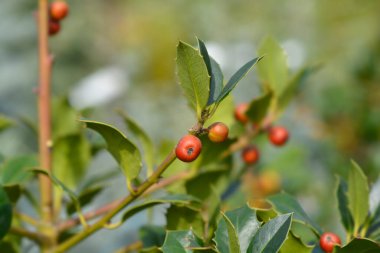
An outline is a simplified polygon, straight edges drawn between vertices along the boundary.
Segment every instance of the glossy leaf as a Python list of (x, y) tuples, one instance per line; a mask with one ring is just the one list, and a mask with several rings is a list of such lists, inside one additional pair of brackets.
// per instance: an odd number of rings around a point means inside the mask
[(308, 246), (303, 243), (301, 239), (294, 236), (292, 232), (289, 232), (288, 237), (283, 245), (280, 250), (280, 253), (311, 253), (313, 250), (313, 246)]
[(0, 187), (0, 240), (5, 236), (10, 228), (12, 220), (12, 206), (8, 198), (6, 192), (2, 189), (4, 188)]
[(133, 143), (123, 134), (117, 129), (110, 125), (99, 122), (86, 120), (81, 121), (85, 123), (87, 127), (99, 133), (106, 141), (108, 150), (120, 165), (122, 170), (127, 178), (129, 182), (138, 177), (142, 166), (141, 159), (141, 155), (139, 151)]
[(380, 251), (380, 245), (377, 243), (371, 240), (363, 238), (362, 239), (356, 238), (355, 238), (342, 248), (336, 247), (334, 253), (379, 253)]
[(189, 195), (179, 194), (175, 195), (170, 195), (157, 199), (149, 200), (144, 203), (140, 204), (137, 205), (132, 207), (125, 212), (122, 217), (122, 222), (124, 222), (135, 214), (153, 206), (161, 204), (170, 204), (182, 207), (186, 206), (190, 206), (194, 205), (198, 202), (199, 204), (199, 200)]
[(187, 231), (168, 231), (163, 245), (161, 249), (163, 253), (189, 253), (193, 252), (192, 248), (200, 248), (202, 247), (202, 243), (200, 239), (190, 230), (185, 230)]
[(138, 124), (125, 114), (121, 113), (122, 118), (123, 117), (124, 121), (132, 133), (138, 138), (141, 143), (143, 148), (146, 165), (149, 172), (153, 172), (154, 162), (154, 148), (153, 143), (149, 136), (146, 133)]
[(232, 223), (226, 215), (222, 213), (222, 217), (225, 222), (227, 230), (228, 238), (228, 247), (230, 252), (234, 252), (238, 253), (242, 251), (240, 251), (239, 239), (238, 239), (236, 231)]
[(249, 246), (247, 253), (274, 253), (278, 252), (286, 239), (289, 232), (292, 219), (292, 214), (286, 214), (284, 215), (280, 215), (264, 224), (258, 231), (254, 236)]
[(348, 178), (348, 205), (354, 220), (354, 229), (356, 232), (360, 225), (362, 225), (366, 218), (369, 210), (369, 202), (368, 198), (369, 194), (369, 190), (367, 180), (367, 178), (363, 172), (359, 165), (352, 161), (352, 165), (349, 171)]
[(263, 95), (253, 100), (252, 101), (249, 105), (248, 110), (247, 108), (246, 114), (251, 121), (259, 125), (266, 116), (270, 108), (272, 99), (272, 95), (273, 93), (269, 91)]
[(310, 219), (306, 213), (295, 198), (288, 194), (283, 192), (278, 194), (274, 195), (268, 197), (268, 201), (272, 204), (275, 210), (281, 214), (284, 214), (293, 212), (293, 219), (294, 221), (298, 221), (307, 225), (312, 229), (315, 233), (320, 234), (322, 230), (321, 229), (314, 221)]
[[(252, 238), (259, 228), (260, 223), (257, 219), (255, 210), (251, 209), (246, 205), (238, 209), (226, 212), (226, 215), (231, 222), (234, 227), (239, 240), (240, 248), (240, 252), (246, 252), (250, 243)], [(227, 253), (231, 252), (229, 245), (229, 239), (226, 222), (223, 218), (219, 222), (215, 235), (214, 241), (216, 242), (216, 246), (220, 253)]]
[(342, 223), (346, 230), (347, 231), (352, 232), (354, 225), (353, 218), (351, 214), (351, 212), (349, 208), (347, 192), (348, 192), (348, 188), (347, 184), (341, 177), (337, 178), (337, 186), (336, 191), (337, 195), (338, 207), (339, 210)]
[[(275, 96), (278, 97), (282, 94), (285, 88), (288, 81), (288, 76), (287, 57), (285, 52), (275, 40), (271, 37), (266, 37), (262, 42), (260, 46), (258, 51), (259, 55), (265, 55), (265, 60), (258, 67), (258, 71), (260, 78), (264, 84), (269, 86), (271, 91), (273, 91)], [(268, 89), (264, 86), (264, 90)]]
[(223, 88), (223, 75), (221, 69), (219, 65), (213, 58), (209, 56), (207, 49), (203, 41), (199, 39), (198, 40), (198, 41), (200, 52), (202, 56), (207, 67), (207, 70), (210, 77), (210, 92), (208, 100), (207, 105), (210, 105), (216, 102)]
[(220, 103), (236, 86), (239, 81), (251, 70), (254, 65), (260, 61), (263, 57), (258, 57), (248, 62), (239, 69), (231, 78), (224, 87), (222, 91), (217, 100), (218, 103)]
[(54, 176), (58, 178), (67, 186), (71, 188), (75, 188), (78, 184), (82, 180), (85, 173), (91, 157), (91, 149), (90, 145), (87, 140), (83, 135), (78, 133), (79, 134), (67, 135), (64, 137), (60, 138), (55, 142), (53, 152), (53, 160)]
[(5, 162), (3, 166), (0, 169), (0, 184), (7, 186), (22, 184), (26, 183), (32, 175), (29, 170), (34, 167), (38, 164), (37, 160), (35, 156), (19, 156), (21, 157), (16, 157)]
[(206, 107), (209, 95), (209, 91), (210, 77), (208, 74), (207, 67), (199, 51), (191, 46), (185, 43), (180, 41), (177, 47), (177, 68), (180, 84), (191, 108), (194, 109), (197, 114), (198, 119), (200, 119), (202, 110)]

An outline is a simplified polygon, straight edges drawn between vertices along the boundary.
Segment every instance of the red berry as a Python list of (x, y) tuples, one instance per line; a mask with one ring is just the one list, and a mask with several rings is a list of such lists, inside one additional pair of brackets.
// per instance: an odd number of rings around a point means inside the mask
[(61, 20), (66, 17), (69, 11), (69, 7), (67, 3), (62, 1), (56, 1), (50, 4), (50, 14), (51, 18), (58, 21)]
[(335, 234), (330, 232), (325, 232), (327, 233), (323, 233), (320, 238), (320, 246), (326, 253), (330, 253), (333, 252), (334, 246), (337, 245), (341, 246), (341, 241), (339, 237)]
[(249, 106), (249, 104), (247, 103), (244, 103), (240, 104), (235, 108), (234, 115), (236, 119), (237, 120), (244, 124), (248, 122), (248, 118), (245, 113), (247, 110)]
[(229, 129), (225, 124), (220, 122), (215, 122), (217, 123), (214, 123), (208, 127), (208, 138), (213, 142), (219, 143), (224, 141), (227, 139), (229, 131)]
[(49, 20), (48, 27), (48, 31), (50, 36), (57, 34), (60, 30), (61, 27), (59, 22), (54, 20)]
[(193, 135), (186, 135), (180, 139), (176, 147), (175, 152), (178, 159), (184, 162), (191, 162), (193, 161), (198, 157), (200, 153), (202, 148), (202, 144), (199, 138)]
[(251, 146), (247, 147), (243, 150), (241, 155), (242, 157), (242, 158), (246, 164), (252, 164), (256, 163), (259, 159), (260, 158), (260, 154), (258, 150), (255, 146)]
[(286, 128), (279, 126), (275, 126), (277, 127), (271, 127), (269, 130), (269, 139), (271, 143), (277, 146), (281, 146), (285, 144), (287, 141), (289, 137), (289, 134)]

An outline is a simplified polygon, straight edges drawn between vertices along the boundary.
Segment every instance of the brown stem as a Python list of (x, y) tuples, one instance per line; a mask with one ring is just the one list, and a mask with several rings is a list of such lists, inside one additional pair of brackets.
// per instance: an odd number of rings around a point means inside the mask
[(35, 242), (40, 245), (43, 244), (48, 244), (49, 240), (46, 236), (42, 234), (37, 232), (33, 232), (22, 228), (16, 227), (11, 227), (9, 231), (10, 234), (18, 235), (29, 239)]

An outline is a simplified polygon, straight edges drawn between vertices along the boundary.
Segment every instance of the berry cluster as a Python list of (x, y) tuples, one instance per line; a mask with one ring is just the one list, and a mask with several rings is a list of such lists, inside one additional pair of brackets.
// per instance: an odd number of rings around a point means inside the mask
[[(263, 129), (267, 131), (269, 141), (276, 146), (283, 146), (287, 141), (289, 137), (289, 133), (288, 133), (287, 129), (281, 126), (270, 126)], [(241, 155), (243, 160), (247, 164), (254, 164), (259, 160), (260, 156), (259, 150), (255, 146), (251, 145), (244, 149)], [(243, 103), (238, 105), (235, 109), (234, 113), (235, 119), (243, 124), (249, 123), (249, 118), (247, 117), (246, 112), (248, 110), (249, 104), (247, 103)]]
[(67, 16), (69, 11), (69, 7), (67, 3), (63, 1), (56, 1), (52, 3), (51, 3), (49, 7), (49, 18), (48, 31), (50, 36), (52, 36), (56, 34), (60, 31), (61, 27), (61, 26), (60, 22)]

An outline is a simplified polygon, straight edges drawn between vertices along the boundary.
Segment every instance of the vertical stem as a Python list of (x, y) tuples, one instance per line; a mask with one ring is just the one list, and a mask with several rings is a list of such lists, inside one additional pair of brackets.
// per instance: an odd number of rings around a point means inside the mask
[[(48, 43), (48, 0), (39, 0), (38, 13), (38, 39), (39, 61), (39, 79), (38, 98), (39, 144), (39, 161), (41, 169), (44, 169), (51, 172), (51, 147), (52, 143), (51, 138), (51, 116), (50, 93), (50, 84), (52, 60), (49, 54)], [(44, 175), (40, 175), (39, 178), (40, 193), (41, 199), (41, 214), (43, 222), (48, 226), (52, 224), (53, 220), (52, 197), (53, 199), (52, 190), (52, 183), (50, 179)]]

